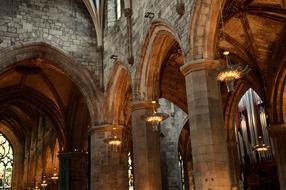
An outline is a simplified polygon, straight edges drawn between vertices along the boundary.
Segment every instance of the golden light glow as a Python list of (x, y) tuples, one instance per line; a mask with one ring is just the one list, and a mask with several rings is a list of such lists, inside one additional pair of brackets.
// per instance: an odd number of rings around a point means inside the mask
[(109, 140), (108, 143), (108, 144), (113, 146), (117, 146), (121, 145), (121, 140), (116, 136), (115, 136)]
[(266, 152), (271, 148), (269, 146), (263, 143), (263, 140), (261, 136), (259, 136), (258, 139), (258, 144), (254, 146), (253, 147), (253, 151), (262, 152)]
[(146, 122), (154, 123), (158, 123), (164, 120), (164, 117), (155, 113), (154, 115), (147, 116), (145, 119)]
[(55, 181), (58, 180), (59, 177), (58, 176), (56, 170), (54, 170), (54, 172), (52, 176), (51, 175), (51, 179)]
[(226, 56), (229, 55), (230, 52), (228, 51), (224, 51), (223, 54), (224, 55)]
[(217, 78), (218, 80), (223, 81), (228, 81), (235, 80), (241, 78), (241, 71), (237, 69), (227, 69), (225, 70), (224, 70), (218, 73)]
[(41, 184), (42, 187), (46, 187), (48, 185), (46, 180), (44, 179)]

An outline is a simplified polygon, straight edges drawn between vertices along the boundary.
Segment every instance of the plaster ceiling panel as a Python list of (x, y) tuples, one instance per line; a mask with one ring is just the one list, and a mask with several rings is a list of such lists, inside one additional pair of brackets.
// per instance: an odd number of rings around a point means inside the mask
[(3, 76), (3, 79), (1, 76), (0, 84), (0, 88), (3, 88), (11, 86), (18, 85), (20, 83), (22, 76), (23, 75), (16, 72), (12, 72), (6, 76)]
[(58, 105), (58, 104), (55, 97), (52, 92), (46, 81), (39, 75), (41, 74), (36, 74), (38, 75), (28, 75), (25, 80), (24, 85), (25, 85), (37, 91), (46, 96), (47, 96), (47, 98), (51, 99), (54, 103)]
[(46, 68), (44, 72), (46, 76), (51, 83), (53, 85), (61, 99), (64, 105), (67, 105), (68, 103), (70, 92), (76, 89), (73, 89), (72, 81), (69, 78), (62, 74), (56, 71), (49, 68)]

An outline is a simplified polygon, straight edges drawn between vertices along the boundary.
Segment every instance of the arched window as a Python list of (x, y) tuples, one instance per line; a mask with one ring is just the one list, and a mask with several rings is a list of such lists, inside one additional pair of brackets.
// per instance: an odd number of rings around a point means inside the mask
[(120, 19), (122, 15), (122, 0), (108, 0), (107, 3), (107, 25), (108, 27), (113, 26), (116, 22), (116, 21)]
[(181, 178), (181, 182), (182, 190), (186, 190), (187, 189), (186, 184), (187, 186), (185, 178), (184, 163), (183, 159), (180, 152), (179, 151), (179, 156), (178, 161), (179, 159), (179, 165)]
[(130, 151), (128, 154), (128, 180), (129, 190), (133, 190), (135, 189), (134, 186), (134, 180), (133, 167), (132, 156)]
[(1, 132), (0, 134), (0, 189), (10, 190), (12, 185), (12, 176), (13, 158), (13, 150), (10, 143)]
[(121, 0), (115, 0), (116, 2), (115, 1), (116, 11), (116, 19), (118, 20), (122, 15), (122, 7)]

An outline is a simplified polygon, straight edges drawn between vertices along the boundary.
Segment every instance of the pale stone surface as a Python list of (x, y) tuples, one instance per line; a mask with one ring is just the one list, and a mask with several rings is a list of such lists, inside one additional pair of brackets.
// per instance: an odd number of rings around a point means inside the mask
[(134, 161), (135, 183), (135, 189), (146, 190), (157, 190), (162, 189), (161, 181), (160, 158), (160, 138), (158, 133), (153, 131), (152, 126), (146, 126), (146, 123), (140, 117), (148, 111), (150, 110), (142, 109), (138, 109), (132, 112), (132, 122), (133, 130), (132, 128), (133, 151)]
[(192, 142), (193, 170), (195, 181), (195, 188), (201, 190), (209, 189), (224, 190), (229, 190), (231, 187), (229, 165), (227, 148), (224, 125), (221, 104), (220, 93), (217, 81), (209, 76), (209, 72), (205, 69), (191, 72), (186, 76), (186, 78), (188, 105), (190, 124), (190, 131)]
[[(102, 189), (106, 190), (123, 189), (128, 189), (128, 160), (127, 156), (128, 152), (123, 148), (124, 144), (122, 144), (117, 148), (113, 147), (108, 144), (108, 139), (115, 134), (112, 133), (113, 127), (119, 127), (115, 125), (105, 125), (101, 126), (96, 126), (91, 129), (90, 134), (90, 144), (91, 174), (90, 189), (93, 190)], [(117, 128), (118, 131), (116, 133), (119, 138), (122, 138), (124, 132), (123, 128)]]
[[(165, 190), (178, 190), (182, 189), (181, 185), (181, 177), (179, 165), (178, 152), (179, 151), (178, 147), (180, 134), (182, 129), (187, 121), (187, 114), (183, 112), (180, 108), (165, 99), (159, 99), (160, 107), (160, 112), (163, 112), (169, 115), (169, 118), (160, 124), (161, 134), (160, 142), (161, 162), (162, 184), (162, 188)], [(184, 163), (185, 165), (188, 163)]]

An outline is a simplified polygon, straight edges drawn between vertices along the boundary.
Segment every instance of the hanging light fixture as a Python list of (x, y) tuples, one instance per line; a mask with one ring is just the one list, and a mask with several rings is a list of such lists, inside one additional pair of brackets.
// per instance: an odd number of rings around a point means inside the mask
[(145, 122), (150, 123), (155, 131), (159, 130), (158, 129), (158, 124), (164, 120), (168, 118), (168, 114), (164, 113), (157, 112), (156, 110), (156, 106), (157, 102), (156, 101), (152, 101), (153, 107), (152, 105), (152, 109), (153, 109), (151, 113), (147, 113), (147, 114), (141, 116), (141, 117)]
[(57, 181), (59, 177), (57, 172), (57, 168), (55, 167), (54, 166), (52, 177), (51, 175), (51, 179), (54, 183), (55, 182)]
[(41, 186), (44, 190), (46, 188), (48, 184), (45, 178), (45, 175), (43, 175), (41, 185)]
[[(234, 84), (235, 80), (239, 79), (249, 72), (250, 70), (248, 67), (248, 65), (234, 64), (231, 63), (230, 60), (229, 56), (230, 52), (228, 51), (224, 51), (223, 53), (225, 60), (226, 65), (217, 69), (215, 75), (217, 80), (223, 82), (225, 82), (227, 87), (227, 91), (230, 92), (234, 90)], [(220, 21), (221, 27), (221, 32), (223, 40), (225, 40), (224, 27), (223, 11), (222, 7), (222, 3), (220, 1), (220, 15), (221, 23)]]
[(119, 147), (122, 143), (121, 139), (116, 135), (116, 127), (113, 127), (112, 130), (112, 135), (111, 137), (107, 139), (107, 143), (111, 146), (114, 151), (117, 152), (117, 151)]
[(252, 150), (254, 151), (261, 152), (266, 152), (270, 150), (270, 147), (268, 145), (264, 144), (262, 137), (263, 136), (259, 136), (258, 139), (258, 144), (254, 145)]
[(227, 87), (228, 92), (230, 92), (234, 90), (234, 84), (235, 80), (239, 79), (249, 72), (250, 70), (248, 66), (249, 65), (244, 66), (240, 64), (233, 64), (230, 62), (229, 55), (229, 51), (224, 51), (223, 54), (225, 57), (226, 66), (218, 68), (216, 72), (216, 79), (222, 82), (225, 82)]

